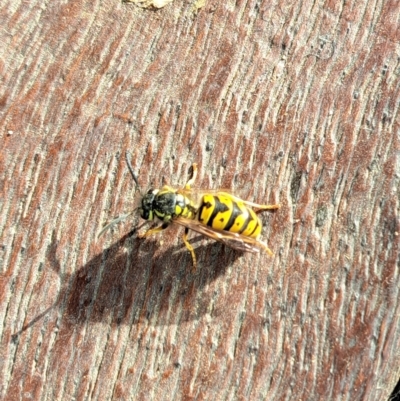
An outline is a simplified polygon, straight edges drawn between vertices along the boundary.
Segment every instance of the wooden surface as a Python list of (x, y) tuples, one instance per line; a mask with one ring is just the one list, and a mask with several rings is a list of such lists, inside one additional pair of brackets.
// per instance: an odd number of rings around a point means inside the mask
[[(176, 0), (156, 12), (117, 1), (2, 1), (0, 9), (0, 78), (1, 160), (0, 399), (8, 400), (387, 400), (400, 377), (399, 195), (400, 167), (400, 7), (397, 0), (357, 1), (222, 1), (210, 0), (196, 15), (190, 1)], [(196, 272), (191, 271), (191, 260), (175, 228), (147, 241), (137, 239), (132, 223), (123, 224), (97, 240), (97, 233), (108, 220), (135, 207), (138, 197), (122, 156), (130, 149), (142, 188), (165, 183), (183, 186), (191, 162), (199, 163), (198, 187), (227, 188), (251, 201), (283, 204), (279, 212), (263, 214), (264, 238), (276, 256), (242, 254), (192, 234), (199, 262)]]

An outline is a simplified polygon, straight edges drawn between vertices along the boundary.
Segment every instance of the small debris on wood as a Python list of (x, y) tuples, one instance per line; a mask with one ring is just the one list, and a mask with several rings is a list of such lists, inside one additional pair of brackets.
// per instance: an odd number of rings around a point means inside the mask
[(196, 13), (200, 10), (198, 9), (200, 9), (204, 7), (206, 3), (206, 0), (196, 0), (193, 5), (192, 8), (193, 12)]
[[(143, 8), (162, 8), (173, 1), (174, 0), (125, 0), (123, 1), (133, 3)], [(197, 13), (199, 9), (203, 8), (205, 5), (207, 0), (196, 0), (193, 4), (193, 10), (196, 14)]]
[(134, 3), (141, 7), (146, 8), (161, 8), (172, 2), (174, 0), (126, 0), (124, 1)]

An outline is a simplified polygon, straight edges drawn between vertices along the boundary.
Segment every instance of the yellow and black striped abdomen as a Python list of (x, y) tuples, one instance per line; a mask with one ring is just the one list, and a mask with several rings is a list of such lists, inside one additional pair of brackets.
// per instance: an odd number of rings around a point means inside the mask
[(261, 221), (253, 210), (245, 206), (245, 204), (226, 195), (204, 195), (201, 202), (198, 212), (198, 219), (201, 223), (218, 230), (222, 230), (241, 234), (248, 237), (256, 238), (260, 235), (262, 227)]

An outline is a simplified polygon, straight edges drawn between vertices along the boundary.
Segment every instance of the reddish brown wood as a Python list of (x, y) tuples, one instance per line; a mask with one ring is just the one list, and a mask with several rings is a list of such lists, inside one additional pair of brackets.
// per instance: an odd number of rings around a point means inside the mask
[[(399, 238), (400, 122), (400, 6), (396, 0), (360, 1), (209, 1), (196, 15), (190, 1), (177, 0), (156, 12), (120, 2), (3, 2), (0, 8), (0, 62), (1, 152), (0, 399), (64, 400), (68, 399), (117, 400), (285, 400), (387, 400), (400, 376)], [(198, 187), (227, 188), (252, 201), (283, 204), (280, 211), (264, 214), (264, 238), (277, 256), (244, 255), (193, 235), (200, 266), (192, 273), (190, 257), (175, 228), (145, 242), (130, 234), (130, 222), (97, 239), (97, 234), (106, 221), (133, 208), (138, 197), (122, 156), (128, 148), (143, 187), (162, 184), (183, 185), (191, 162), (199, 163)]]

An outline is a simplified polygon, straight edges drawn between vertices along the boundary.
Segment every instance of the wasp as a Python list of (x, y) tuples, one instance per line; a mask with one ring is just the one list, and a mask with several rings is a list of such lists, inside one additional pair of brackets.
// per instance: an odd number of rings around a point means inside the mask
[(257, 213), (263, 210), (280, 209), (280, 204), (268, 205), (263, 205), (244, 200), (227, 192), (215, 190), (194, 190), (192, 186), (197, 176), (197, 164), (192, 164), (192, 175), (182, 189), (175, 189), (166, 185), (159, 189), (149, 189), (146, 193), (142, 192), (136, 175), (131, 165), (129, 152), (126, 152), (126, 162), (131, 175), (142, 197), (140, 206), (135, 209), (130, 213), (121, 216), (113, 220), (102, 229), (99, 236), (112, 226), (124, 220), (138, 210), (141, 218), (148, 221), (158, 220), (162, 222), (158, 227), (147, 230), (144, 234), (139, 235), (140, 238), (145, 238), (167, 229), (172, 223), (184, 227), (183, 242), (191, 254), (194, 268), (197, 262), (194, 250), (188, 239), (189, 229), (221, 242), (234, 249), (253, 253), (257, 253), (262, 249), (272, 256), (272, 252), (264, 242), (260, 239), (262, 227), (262, 223)]

